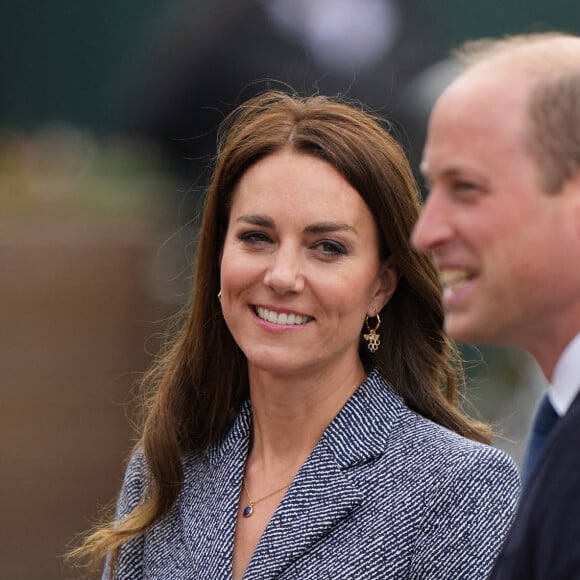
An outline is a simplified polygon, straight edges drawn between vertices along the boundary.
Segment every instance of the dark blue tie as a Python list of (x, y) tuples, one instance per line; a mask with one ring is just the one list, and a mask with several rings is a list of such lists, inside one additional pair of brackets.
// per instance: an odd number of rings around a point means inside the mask
[(523, 484), (526, 485), (529, 480), (549, 436), (559, 417), (549, 400), (548, 396), (544, 393), (537, 410), (527, 449), (523, 475)]

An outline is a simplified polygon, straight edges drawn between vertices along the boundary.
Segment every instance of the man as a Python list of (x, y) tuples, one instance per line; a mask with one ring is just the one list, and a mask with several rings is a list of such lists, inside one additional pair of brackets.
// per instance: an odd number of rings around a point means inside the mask
[(532, 353), (550, 383), (546, 407), (557, 421), (526, 484), (516, 520), (494, 570), (493, 579), (580, 579), (580, 355), (580, 37), (555, 32), (468, 43), (460, 54), (467, 67), (437, 101), (430, 119), (422, 169), (430, 183), (430, 192), (413, 234), (413, 244), (420, 250), (432, 253), (442, 274), (447, 332), (456, 340), (521, 347)]

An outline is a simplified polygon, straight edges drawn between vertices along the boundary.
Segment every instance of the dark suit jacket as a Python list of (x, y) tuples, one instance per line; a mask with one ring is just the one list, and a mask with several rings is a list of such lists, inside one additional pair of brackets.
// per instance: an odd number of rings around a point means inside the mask
[[(513, 518), (519, 495), (519, 476), (513, 462), (501, 451), (466, 439), (410, 411), (376, 371), (368, 377), (333, 420), (295, 478), (263, 534), (245, 574), (245, 580), (320, 580), (387, 579), (471, 580), (487, 578)], [(219, 580), (232, 578), (232, 555), (239, 495), (251, 429), (251, 403), (247, 401), (226, 437), (202, 456), (184, 458), (185, 481), (178, 500), (170, 512), (142, 536), (123, 546), (115, 579), (128, 580)], [(127, 515), (142, 497), (147, 471), (142, 453), (136, 452), (129, 466), (119, 503), (118, 516)]]
[(515, 522), (492, 574), (493, 580), (573, 580), (580, 579), (580, 393), (568, 411), (555, 428), (524, 492)]

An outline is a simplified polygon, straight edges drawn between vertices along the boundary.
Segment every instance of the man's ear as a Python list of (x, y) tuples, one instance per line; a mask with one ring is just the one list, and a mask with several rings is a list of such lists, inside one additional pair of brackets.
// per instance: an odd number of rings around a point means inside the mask
[(368, 315), (373, 316), (383, 308), (389, 301), (397, 288), (399, 277), (398, 271), (395, 266), (392, 256), (384, 262), (380, 269), (376, 292), (370, 305)]
[(569, 190), (567, 193), (570, 197), (570, 202), (572, 205), (572, 209), (574, 217), (575, 231), (580, 239), (580, 169), (578, 169), (572, 177), (568, 179), (564, 187)]
[[(578, 168), (571, 176), (567, 178), (560, 188), (556, 193), (546, 195), (553, 195), (556, 202), (560, 203), (563, 214), (564, 223), (568, 223), (573, 228), (575, 239), (580, 242), (580, 168)], [(572, 222), (566, 221), (570, 219)]]

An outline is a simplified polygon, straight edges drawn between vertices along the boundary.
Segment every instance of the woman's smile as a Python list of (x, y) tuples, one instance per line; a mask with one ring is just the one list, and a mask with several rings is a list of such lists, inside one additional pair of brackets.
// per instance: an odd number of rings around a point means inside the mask
[(282, 311), (278, 311), (256, 305), (253, 309), (256, 315), (262, 320), (278, 325), (293, 325), (298, 326), (303, 325), (313, 320), (314, 317), (302, 315), (292, 312)]

